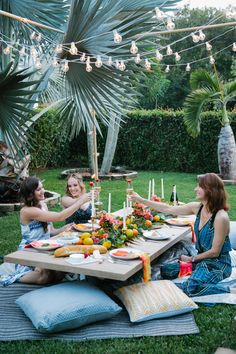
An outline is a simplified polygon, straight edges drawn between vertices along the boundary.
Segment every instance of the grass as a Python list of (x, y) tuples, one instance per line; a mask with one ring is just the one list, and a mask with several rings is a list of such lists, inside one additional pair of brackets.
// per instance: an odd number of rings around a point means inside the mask
[[(0, 345), (0, 352), (26, 354), (56, 353), (111, 354), (124, 354), (128, 353), (147, 354), (191, 354), (211, 354), (215, 352), (218, 347), (223, 347), (236, 349), (236, 334), (233, 319), (236, 314), (234, 305), (218, 305), (214, 307), (207, 307), (200, 305), (198, 310), (194, 312), (196, 322), (200, 330), (200, 335), (146, 337), (131, 339), (118, 339), (110, 340), (78, 342), (57, 340), (2, 342)], [(167, 200), (170, 197), (173, 183), (177, 185), (177, 193), (180, 201), (187, 202), (194, 200), (195, 197), (194, 188), (196, 184), (196, 174), (172, 173), (146, 172), (139, 172), (138, 177), (133, 183), (134, 189), (143, 196), (147, 198), (148, 190), (148, 182), (150, 178), (155, 178), (156, 188), (156, 194), (160, 195), (160, 179), (164, 178), (165, 195)], [(1, 231), (0, 246), (0, 254), (7, 254), (15, 250), (20, 241), (19, 214), (16, 212), (0, 218), (0, 227)], [(112, 192), (112, 209), (113, 211), (121, 208), (125, 199), (126, 182), (122, 180), (118, 181), (104, 181), (101, 183), (102, 189), (101, 197), (105, 210), (107, 207), (108, 193)], [(65, 181), (58, 178), (62, 170), (56, 169), (41, 172), (36, 174), (44, 181), (44, 185), (46, 189), (56, 191), (63, 195), (65, 187)], [(236, 220), (236, 186), (226, 186), (231, 207), (229, 213), (231, 220)], [(59, 206), (53, 210), (61, 210)], [(59, 222), (56, 226), (60, 226)]]

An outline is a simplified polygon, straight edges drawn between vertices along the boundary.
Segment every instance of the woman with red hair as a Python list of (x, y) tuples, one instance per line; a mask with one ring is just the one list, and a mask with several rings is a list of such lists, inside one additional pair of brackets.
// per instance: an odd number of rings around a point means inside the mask
[(188, 215), (195, 214), (196, 216), (194, 227), (196, 238), (196, 248), (198, 252), (196, 256), (191, 257), (183, 255), (180, 257), (180, 261), (191, 262), (195, 264), (195, 269), (187, 281), (181, 284), (176, 284), (189, 296), (197, 296), (221, 293), (224, 292), (230, 292), (230, 289), (219, 284), (220, 281), (230, 276), (232, 270), (229, 252), (231, 249), (230, 241), (228, 236), (229, 232), (229, 222), (227, 200), (227, 196), (224, 187), (223, 181), (214, 173), (208, 173), (199, 177), (197, 186), (195, 189), (197, 202), (193, 202), (179, 206), (170, 206), (163, 203), (156, 202), (143, 199), (138, 194), (134, 193), (131, 195), (131, 199), (142, 203), (149, 207), (165, 214), (180, 215)]

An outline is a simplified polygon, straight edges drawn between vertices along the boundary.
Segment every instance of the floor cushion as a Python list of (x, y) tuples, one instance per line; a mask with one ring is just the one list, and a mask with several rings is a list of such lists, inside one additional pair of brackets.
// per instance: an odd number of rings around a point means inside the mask
[(145, 283), (141, 283), (135, 284), (118, 289), (114, 293), (123, 303), (129, 314), (131, 322), (139, 322), (159, 318), (169, 317), (191, 311), (199, 307), (173, 283), (169, 280), (159, 280)]
[(101, 290), (90, 284), (84, 281), (82, 282), (68, 282), (41, 288), (27, 293), (19, 297), (16, 301), (16, 303), (30, 319), (37, 330), (43, 333), (57, 332), (79, 327), (90, 323), (111, 318), (123, 309), (119, 306)]

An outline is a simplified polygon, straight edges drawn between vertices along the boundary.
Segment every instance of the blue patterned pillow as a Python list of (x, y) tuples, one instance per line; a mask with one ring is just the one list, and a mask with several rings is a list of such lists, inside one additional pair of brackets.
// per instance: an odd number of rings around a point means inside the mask
[(72, 283), (63, 283), (38, 289), (27, 293), (18, 298), (16, 302), (24, 312), (30, 319), (37, 330), (43, 333), (57, 332), (75, 328), (97, 321), (108, 319), (119, 313), (122, 309), (102, 291), (94, 286), (85, 282), (74, 282)]

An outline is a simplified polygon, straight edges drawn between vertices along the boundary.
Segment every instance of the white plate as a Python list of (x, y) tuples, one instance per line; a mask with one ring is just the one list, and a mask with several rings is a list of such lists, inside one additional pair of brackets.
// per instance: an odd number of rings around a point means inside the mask
[[(130, 260), (137, 259), (140, 257), (138, 253), (139, 253), (142, 251), (131, 248), (124, 247), (126, 248), (120, 248), (112, 250), (109, 252), (110, 256), (114, 257), (115, 258), (126, 260)], [(120, 253), (118, 252), (122, 253), (126, 252), (126, 254), (117, 254), (115, 253)]]
[[(93, 231), (92, 228), (92, 224), (88, 223), (83, 224), (81, 223), (79, 224), (77, 224), (73, 225), (73, 228), (78, 231), (81, 232), (91, 232)], [(94, 229), (96, 229), (100, 228), (100, 225), (96, 224), (93, 225), (94, 227)]]
[(158, 241), (165, 240), (169, 239), (169, 236), (167, 235), (163, 235), (154, 230), (152, 231), (144, 231), (143, 233), (143, 237), (149, 239)]
[(38, 250), (53, 250), (63, 246), (63, 244), (56, 241), (55, 240), (45, 239), (46, 240), (32, 241), (30, 244), (32, 247)]
[(171, 226), (177, 226), (184, 227), (189, 226), (190, 220), (182, 219), (168, 219), (164, 222), (167, 222), (165, 223)]

